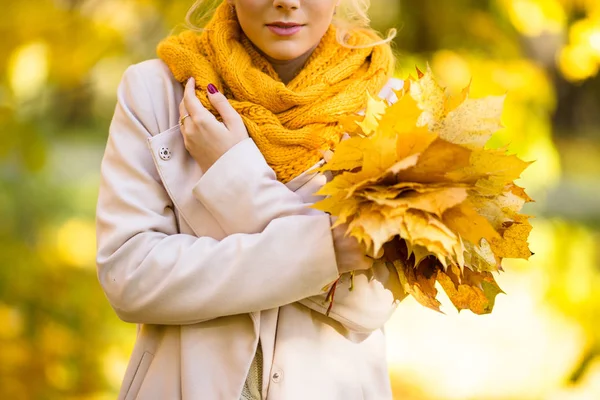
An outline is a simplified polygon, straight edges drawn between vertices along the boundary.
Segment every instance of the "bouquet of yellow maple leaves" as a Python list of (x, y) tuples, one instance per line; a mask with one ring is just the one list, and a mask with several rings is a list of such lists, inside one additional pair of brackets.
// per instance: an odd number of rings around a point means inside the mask
[[(502, 258), (528, 258), (531, 254), (527, 242), (531, 226), (526, 215), (518, 214), (524, 203), (532, 201), (521, 187), (514, 184), (529, 163), (506, 153), (506, 149), (489, 149), (484, 147), (494, 132), (500, 129), (504, 96), (470, 99), (468, 86), (458, 97), (447, 94), (429, 70), (424, 74), (418, 71), (418, 79), (409, 78), (397, 93), (398, 101), (391, 105), (384, 100), (370, 97), (364, 117), (356, 116), (343, 123), (351, 137), (338, 145), (332, 157), (319, 171), (331, 171), (333, 178), (316, 193), (326, 197), (312, 206), (337, 217), (335, 225), (348, 224), (348, 234), (357, 238), (369, 255), (395, 267), (403, 292), (394, 294), (399, 300), (411, 295), (423, 305), (439, 311), (435, 282), (439, 283), (458, 310), (469, 309), (478, 315), (492, 312), (496, 295), (502, 292), (491, 273), (502, 270)], [(335, 294), (335, 283), (329, 294)]]

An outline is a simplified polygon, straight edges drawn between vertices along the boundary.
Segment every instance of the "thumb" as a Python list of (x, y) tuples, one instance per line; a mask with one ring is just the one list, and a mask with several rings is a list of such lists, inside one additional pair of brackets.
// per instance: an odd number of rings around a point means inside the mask
[(230, 130), (243, 123), (241, 117), (237, 112), (231, 105), (228, 100), (212, 83), (207, 86), (208, 98), (209, 100), (218, 113), (220, 114), (226, 127)]

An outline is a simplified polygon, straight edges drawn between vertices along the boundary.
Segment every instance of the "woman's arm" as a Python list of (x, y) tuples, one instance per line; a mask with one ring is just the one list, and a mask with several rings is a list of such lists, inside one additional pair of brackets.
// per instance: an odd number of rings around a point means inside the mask
[[(276, 175), (264, 172), (262, 181), (246, 181), (240, 185), (234, 185), (226, 179), (220, 186), (217, 176), (231, 176), (225, 171), (231, 163), (221, 163), (220, 159), (209, 171), (215, 179), (211, 184), (203, 177), (194, 189), (194, 193), (213, 214), (228, 235), (237, 232), (258, 232), (274, 218), (309, 213), (313, 215), (325, 214), (317, 210), (308, 208), (308, 203), (297, 202), (293, 192), (276, 180)], [(382, 327), (391, 316), (398, 304), (394, 300), (393, 292), (402, 291), (396, 271), (391, 270), (383, 263), (376, 262), (371, 270), (355, 272), (353, 291), (349, 291), (350, 283), (350, 274), (343, 274), (336, 289), (335, 300), (329, 316), (341, 323), (349, 330), (361, 333), (368, 333)], [(300, 303), (309, 308), (325, 315), (329, 305), (326, 300), (327, 290), (302, 299)], [(233, 169), (232, 174), (241, 174), (242, 169)], [(312, 248), (306, 248), (302, 251), (312, 252)], [(276, 191), (281, 192), (280, 196), (275, 195)], [(268, 198), (275, 199), (269, 202)]]
[(261, 233), (234, 233), (220, 241), (207, 237), (178, 234), (173, 205), (160, 180), (147, 145), (155, 118), (149, 93), (145, 91), (144, 78), (133, 65), (126, 71), (118, 88), (118, 100), (101, 169), (101, 182), (97, 208), (97, 263), (99, 280), (112, 306), (122, 319), (129, 322), (161, 324), (191, 324), (218, 317), (278, 307), (320, 293), (323, 286), (336, 279), (338, 274), (328, 215), (289, 215), (267, 221)]
[[(236, 145), (246, 147), (244, 154), (253, 156), (248, 158), (242, 157), (241, 148), (234, 148), (218, 160), (202, 177), (192, 190), (194, 194), (212, 214), (227, 234), (261, 232), (273, 219), (293, 215), (324, 215), (324, 213), (308, 207), (310, 203), (304, 203), (302, 197), (277, 180), (276, 176), (252, 141)], [(351, 331), (363, 333), (371, 332), (383, 326), (392, 314), (398, 304), (394, 300), (393, 291), (399, 291), (400, 285), (396, 271), (388, 269), (383, 263), (375, 263), (372, 269), (365, 271), (356, 271), (353, 290), (349, 291), (349, 274), (343, 274), (336, 290), (335, 300), (329, 316), (341, 323)], [(326, 291), (300, 300), (300, 303), (318, 312), (325, 314), (329, 305), (326, 301)]]

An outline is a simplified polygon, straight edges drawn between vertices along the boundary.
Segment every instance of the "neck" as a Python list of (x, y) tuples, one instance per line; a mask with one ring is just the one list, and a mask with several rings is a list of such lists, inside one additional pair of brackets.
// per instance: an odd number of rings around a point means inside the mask
[(263, 53), (263, 55), (271, 64), (283, 83), (286, 85), (300, 72), (317, 46), (315, 46), (302, 55), (294, 59), (290, 60), (277, 60), (270, 57)]

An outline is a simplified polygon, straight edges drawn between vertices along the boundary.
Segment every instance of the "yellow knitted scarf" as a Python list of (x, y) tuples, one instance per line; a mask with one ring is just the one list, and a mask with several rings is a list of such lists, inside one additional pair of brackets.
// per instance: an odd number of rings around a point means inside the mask
[[(286, 183), (311, 167), (322, 158), (322, 152), (334, 148), (344, 134), (338, 121), (365, 108), (368, 93), (375, 94), (382, 89), (393, 71), (393, 56), (388, 44), (361, 49), (352, 49), (341, 46), (336, 40), (335, 26), (331, 26), (298, 75), (285, 86), (269, 62), (260, 54), (241, 30), (234, 12), (224, 1), (201, 34), (188, 30), (161, 40), (157, 48), (157, 54), (168, 66), (175, 78), (183, 84), (193, 75), (196, 83), (196, 94), (205, 107), (217, 115), (207, 98), (206, 87), (211, 82), (229, 99), (231, 104), (242, 117), (249, 133), (280, 181)], [(355, 30), (349, 34), (347, 42), (352, 46), (371, 43), (379, 39), (367, 30)]]

